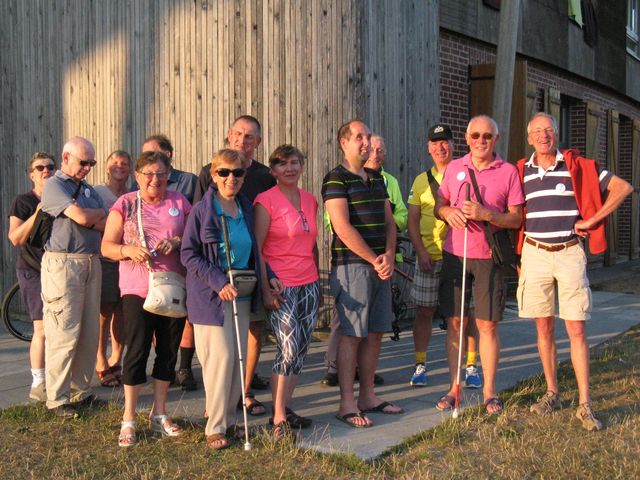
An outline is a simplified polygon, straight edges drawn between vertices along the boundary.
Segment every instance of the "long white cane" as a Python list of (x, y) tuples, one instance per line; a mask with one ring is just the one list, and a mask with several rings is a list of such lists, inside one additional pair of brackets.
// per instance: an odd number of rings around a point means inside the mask
[[(462, 353), (465, 305), (466, 275), (467, 253), (468, 223), (465, 223), (464, 231), (463, 250), (462, 282), (461, 289), (461, 304), (459, 334), (458, 356), (456, 382), (456, 391), (454, 407), (452, 414), (452, 418), (456, 419), (459, 415), (460, 381), (461, 375)], [(470, 200), (470, 184), (466, 183), (466, 200)]]
[[(245, 393), (245, 384), (244, 361), (242, 353), (242, 347), (239, 326), (236, 298), (234, 297), (232, 301), (233, 313), (238, 355), (240, 370), (242, 397), (242, 401), (245, 437), (244, 450), (249, 451), (252, 447), (249, 441), (249, 431)], [(235, 288), (233, 275), (231, 271), (231, 258), (229, 237), (227, 223), (223, 215), (221, 216), (227, 263), (229, 274), (229, 280), (231, 285)]]

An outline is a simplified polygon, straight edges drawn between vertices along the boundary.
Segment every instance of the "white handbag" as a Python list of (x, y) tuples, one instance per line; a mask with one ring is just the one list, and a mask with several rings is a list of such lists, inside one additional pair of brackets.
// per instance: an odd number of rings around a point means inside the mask
[[(148, 293), (143, 306), (144, 310), (158, 315), (175, 318), (182, 318), (187, 316), (185, 278), (177, 272), (153, 271), (149, 262), (146, 263), (149, 271), (149, 284)], [(144, 237), (141, 212), (142, 206), (140, 194), (138, 190), (137, 197), (137, 215), (139, 236), (141, 244), (144, 248), (148, 248)]]

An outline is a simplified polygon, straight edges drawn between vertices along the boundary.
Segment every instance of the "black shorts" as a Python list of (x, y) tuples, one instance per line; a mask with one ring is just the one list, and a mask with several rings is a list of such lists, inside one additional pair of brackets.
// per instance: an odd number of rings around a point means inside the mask
[[(504, 280), (504, 268), (496, 266), (492, 259), (467, 259), (467, 275), (465, 287), (465, 317), (467, 314), (471, 292), (473, 291), (475, 318), (482, 320), (501, 321), (505, 305), (506, 288)], [(445, 251), (443, 255), (443, 262), (440, 289), (440, 312), (447, 317), (460, 316), (462, 281), (462, 258)]]
[(43, 303), (41, 295), (41, 281), (40, 272), (32, 269), (16, 269), (17, 278), (20, 286), (20, 290), (24, 304), (26, 305), (30, 315), (31, 320), (43, 320)]

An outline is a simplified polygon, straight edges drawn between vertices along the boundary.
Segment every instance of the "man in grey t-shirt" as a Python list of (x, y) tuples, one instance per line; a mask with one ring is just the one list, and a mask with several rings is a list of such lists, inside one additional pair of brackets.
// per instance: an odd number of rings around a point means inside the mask
[(101, 236), (107, 215), (100, 197), (84, 179), (96, 163), (94, 146), (86, 138), (72, 136), (63, 147), (61, 169), (44, 184), (42, 196), (42, 210), (55, 218), (50, 239), (45, 246), (41, 273), (45, 342), (45, 369), (47, 393), (47, 408), (59, 417), (73, 417), (77, 412), (72, 404), (92, 404), (97, 401), (90, 388), (95, 363), (98, 339), (101, 278), (101, 267), (99, 259)]

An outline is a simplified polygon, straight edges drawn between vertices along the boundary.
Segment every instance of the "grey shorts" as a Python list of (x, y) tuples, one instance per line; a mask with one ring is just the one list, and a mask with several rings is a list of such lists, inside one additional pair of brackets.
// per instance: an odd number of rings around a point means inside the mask
[[(467, 259), (467, 276), (465, 286), (465, 310), (475, 306), (475, 318), (483, 320), (500, 321), (504, 312), (506, 289), (504, 281), (504, 269), (495, 265), (492, 259)], [(442, 279), (440, 293), (440, 312), (447, 317), (460, 316), (462, 293), (462, 259), (445, 251), (443, 254)], [(470, 299), (472, 288), (475, 305), (471, 305)]]
[(335, 299), (335, 304), (343, 335), (364, 338), (370, 333), (383, 333), (391, 330), (391, 324), (393, 318), (391, 296), (390, 281), (380, 279), (372, 266), (367, 264), (336, 265), (332, 267), (329, 279), (330, 292)]

